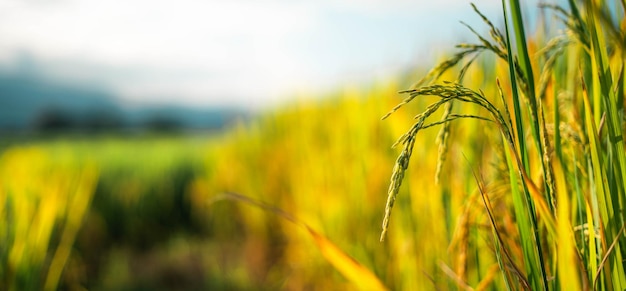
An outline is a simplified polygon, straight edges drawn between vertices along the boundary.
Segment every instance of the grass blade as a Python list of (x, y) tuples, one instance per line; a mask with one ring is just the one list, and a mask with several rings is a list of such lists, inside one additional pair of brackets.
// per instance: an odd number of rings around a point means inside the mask
[(234, 193), (223, 193), (212, 198), (208, 203), (211, 204), (223, 200), (228, 200), (240, 202), (273, 213), (305, 230), (307, 234), (311, 237), (322, 254), (327, 261), (348, 280), (361, 290), (388, 290), (375, 274), (339, 248), (327, 238), (299, 219), (287, 212), (279, 208), (240, 194)]
[[(523, 187), (524, 196), (517, 189), (517, 176), (529, 170), (529, 165), (525, 142), (523, 136), (524, 132), (522, 127), (523, 121), (521, 110), (522, 105), (517, 86), (515, 68), (515, 62), (512, 53), (511, 42), (511, 33), (509, 29), (507, 10), (504, 0), (502, 0), (508, 48), (509, 69), (512, 88), (514, 111), (513, 119), (517, 129), (517, 142), (521, 159), (521, 166), (515, 171), (513, 167), (512, 158), (508, 152), (507, 158), (510, 171), (510, 175), (514, 206), (516, 217), (519, 221), (519, 228), (523, 249), (526, 269), (532, 289), (537, 290), (547, 290), (548, 286), (546, 272), (542, 256), (542, 250), (537, 227), (534, 205), (527, 188)], [(510, 4), (513, 10), (513, 27), (518, 40), (522, 42), (525, 52), (525, 39), (518, 1), (511, 0)], [(528, 96), (531, 100), (531, 112), (534, 95)], [(533, 132), (538, 132), (538, 125), (535, 124)], [(534, 92), (534, 88), (530, 91)]]

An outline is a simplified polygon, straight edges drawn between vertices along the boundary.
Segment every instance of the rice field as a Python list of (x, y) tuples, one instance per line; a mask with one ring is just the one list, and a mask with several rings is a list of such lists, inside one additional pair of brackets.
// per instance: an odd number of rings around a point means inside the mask
[(469, 28), (476, 41), (457, 45), (433, 70), (381, 80), (359, 87), (347, 87), (323, 98), (299, 99), (266, 112), (252, 121), (242, 121), (222, 133), (205, 136), (152, 136), (136, 138), (113, 136), (52, 138), (10, 142), (0, 155), (0, 214), (6, 223), (0, 224), (0, 290), (214, 290), (625, 290), (626, 153), (624, 149), (624, 60), (626, 44), (625, 2), (569, 1), (567, 7), (544, 5), (547, 14), (538, 33), (526, 31), (519, 0), (504, 2), (502, 28), (472, 8), (485, 26)]

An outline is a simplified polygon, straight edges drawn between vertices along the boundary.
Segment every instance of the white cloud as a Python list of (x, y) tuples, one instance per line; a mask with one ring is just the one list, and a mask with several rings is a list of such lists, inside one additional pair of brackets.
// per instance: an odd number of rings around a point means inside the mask
[[(331, 1), (247, 0), (216, 1), (184, 0), (77, 0), (41, 1), (0, 0), (0, 62), (7, 63), (16, 52), (27, 50), (53, 75), (102, 83), (129, 99), (142, 100), (158, 96), (195, 103), (212, 104), (226, 101), (234, 104), (265, 103), (258, 99), (275, 100), (300, 86), (314, 87), (337, 83), (337, 79), (359, 70), (382, 68), (391, 63), (409, 62), (425, 45), (426, 39), (451, 30), (449, 25), (462, 29), (458, 22), (458, 11), (469, 11), (467, 0), (412, 1), (352, 0)], [(499, 6), (499, 0), (478, 0), (477, 5), (484, 9)]]
[(194, 58), (217, 58), (221, 54), (231, 53), (232, 46), (255, 45), (260, 41), (276, 41), (290, 34), (306, 29), (311, 20), (307, 12), (297, 5), (270, 5), (257, 2), (230, 1), (226, 2), (185, 0), (181, 1), (125, 1), (115, 0), (109, 1), (85, 0), (81, 1), (63, 2), (57, 5), (35, 5), (17, 2), (13, 7), (2, 7), (11, 11), (1, 22), (0, 33), (14, 44), (29, 47), (44, 56), (72, 55), (99, 58), (104, 61), (139, 62), (161, 58), (160, 62), (173, 62), (177, 59)]

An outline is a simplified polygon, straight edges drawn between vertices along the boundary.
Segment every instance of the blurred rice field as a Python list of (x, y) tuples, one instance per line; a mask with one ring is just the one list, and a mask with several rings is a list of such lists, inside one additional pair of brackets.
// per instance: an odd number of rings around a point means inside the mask
[[(436, 164), (435, 130), (429, 130), (419, 139), (424, 146), (416, 149), (416, 170), (410, 172), (399, 199), (390, 234), (385, 244), (378, 241), (390, 174), (398, 151), (389, 147), (411, 122), (413, 111), (405, 110), (386, 122), (379, 118), (401, 100), (396, 82), (388, 81), (363, 89), (347, 89), (320, 101), (301, 100), (269, 112), (253, 122), (241, 123), (224, 133), (207, 136), (155, 136), (126, 138), (117, 136), (48, 138), (32, 141), (15, 142), (3, 150), (1, 164), (2, 214), (8, 222), (3, 229), (2, 284), (16, 290), (58, 286), (69, 289), (82, 288), (111, 290), (170, 289), (255, 289), (324, 290), (351, 289), (355, 286), (330, 264), (307, 232), (277, 215), (249, 205), (227, 200), (210, 202), (216, 195), (227, 192), (238, 193), (283, 209), (321, 234), (376, 275), (388, 288), (409, 290), (451, 287), (439, 264), (453, 264), (457, 259), (449, 249), (460, 214), (475, 188), (461, 179), (469, 174), (468, 160), (481, 160), (471, 149), (464, 152), (464, 146), (451, 151), (447, 171), (445, 187), (433, 184)], [(481, 146), (480, 136), (491, 130), (468, 123), (459, 124), (463, 144)], [(476, 280), (495, 263), (487, 247), (482, 254), (474, 253), (478, 268), (471, 270)], [(56, 259), (59, 252), (64, 252), (63, 259)]]

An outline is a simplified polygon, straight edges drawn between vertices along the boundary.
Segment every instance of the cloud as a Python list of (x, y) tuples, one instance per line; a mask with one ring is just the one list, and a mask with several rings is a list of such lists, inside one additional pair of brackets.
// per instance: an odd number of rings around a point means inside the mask
[[(300, 87), (320, 87), (336, 84), (349, 75), (373, 76), (370, 71), (411, 63), (418, 52), (428, 49), (428, 40), (455, 37), (450, 32), (464, 29), (456, 21), (465, 19), (459, 11), (470, 11), (467, 1), (455, 0), (422, 1), (341, 0), (337, 1), (243, 0), (218, 1), (180, 0), (108, 0), (77, 0), (37, 1), (5, 0), (0, 3), (0, 63), (11, 63), (21, 51), (29, 51), (47, 74), (70, 79), (104, 84), (124, 97), (134, 100), (164, 99), (183, 100), (194, 103), (234, 102), (239, 104), (264, 103), (286, 95)], [(478, 6), (485, 9), (499, 5), (497, 0), (476, 1)]]

